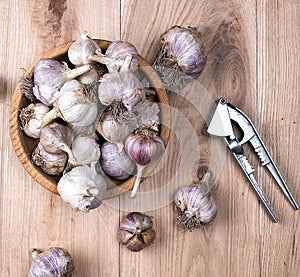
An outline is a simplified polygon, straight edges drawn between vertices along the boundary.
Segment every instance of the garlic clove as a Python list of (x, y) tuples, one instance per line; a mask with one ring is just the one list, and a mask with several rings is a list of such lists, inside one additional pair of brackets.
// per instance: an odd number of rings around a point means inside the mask
[(58, 191), (63, 200), (64, 201), (72, 206), (75, 210), (79, 210), (84, 212), (88, 212), (89, 210), (97, 208), (102, 202), (103, 197), (106, 190), (106, 183), (104, 178), (98, 174), (93, 169), (86, 165), (85, 165), (75, 167), (61, 177), (58, 183)]
[(117, 238), (120, 243), (124, 245), (126, 245), (129, 241), (134, 235), (133, 233), (125, 230), (119, 230), (117, 234)]
[(42, 120), (44, 116), (50, 109), (49, 107), (41, 103), (32, 103), (22, 109), (19, 116), (20, 120), (20, 126), (23, 131), (30, 137), (35, 138), (39, 138), (41, 133), (42, 125)]
[(138, 252), (142, 250), (146, 247), (146, 244), (142, 243), (144, 242), (142, 241), (138, 238), (138, 236), (134, 235), (136, 236), (134, 236), (130, 239), (126, 245), (126, 246), (130, 251), (134, 252)]
[(156, 235), (156, 232), (152, 229), (148, 229), (144, 231), (143, 231), (142, 235), (142, 239), (145, 245), (147, 246), (153, 243), (155, 239)]

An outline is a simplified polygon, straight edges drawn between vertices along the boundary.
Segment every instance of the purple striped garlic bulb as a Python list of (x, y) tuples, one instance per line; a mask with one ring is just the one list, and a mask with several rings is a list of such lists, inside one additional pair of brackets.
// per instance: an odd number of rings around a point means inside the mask
[(31, 251), (33, 259), (29, 273), (27, 277), (72, 277), (74, 270), (74, 263), (71, 256), (67, 250), (59, 247), (53, 247), (46, 251), (42, 252), (34, 248)]
[(137, 167), (137, 176), (131, 193), (131, 197), (133, 198), (136, 196), (145, 168), (157, 160), (161, 157), (165, 150), (165, 145), (164, 141), (161, 137), (157, 135), (155, 131), (154, 131), (149, 128), (145, 128), (143, 129), (138, 129), (132, 134), (127, 137), (124, 143), (124, 147), (125, 151), (130, 158), (136, 163)]
[(201, 180), (199, 184), (194, 184), (188, 187), (183, 187), (178, 190), (176, 194), (174, 199), (175, 209), (177, 213), (177, 224), (179, 224), (185, 229), (192, 231), (193, 229), (212, 222), (215, 218), (217, 213), (217, 207), (215, 202), (212, 196), (207, 182), (205, 182), (210, 174), (206, 173), (204, 176), (204, 181)]
[(160, 76), (167, 90), (178, 93), (183, 89), (187, 82), (200, 76), (206, 62), (203, 46), (201, 40), (203, 34), (194, 27), (186, 27), (174, 26), (161, 35), (161, 48), (158, 56), (154, 62), (153, 66)]
[(37, 62), (34, 68), (34, 82), (33, 93), (37, 99), (47, 106), (52, 106), (53, 102), (62, 86), (63, 86), (66, 81), (72, 80), (81, 75), (89, 71), (91, 68), (88, 64), (71, 70), (65, 63), (61, 63), (54, 59), (49, 58), (45, 58)]

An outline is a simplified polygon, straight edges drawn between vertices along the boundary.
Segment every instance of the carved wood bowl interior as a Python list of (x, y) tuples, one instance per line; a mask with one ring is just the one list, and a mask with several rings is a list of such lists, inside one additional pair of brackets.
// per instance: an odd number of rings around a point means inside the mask
[[(19, 115), (21, 109), (29, 104), (31, 102), (21, 93), (21, 83), (19, 83), (14, 92), (11, 103), (12, 108), (11, 108), (9, 121), (10, 127), (10, 134), (12, 142), (16, 155), (24, 168), (31, 176), (34, 180), (45, 188), (54, 193), (58, 194), (57, 185), (60, 176), (53, 176), (46, 174), (38, 167), (31, 162), (31, 154), (38, 142), (38, 140), (28, 137), (20, 128)], [(170, 123), (170, 112), (168, 96), (159, 77), (152, 67), (147, 63), (145, 59), (140, 56), (138, 58), (140, 68), (139, 72), (143, 74), (150, 83), (150, 85), (156, 92), (156, 96), (154, 101), (159, 102), (161, 110), (160, 115), (161, 124), (160, 127), (160, 135), (164, 140), (167, 145), (170, 133), (169, 125)], [(46, 58), (53, 58), (59, 61), (64, 61), (68, 62), (67, 53), (68, 50), (73, 41), (71, 41), (56, 47), (50, 50), (38, 59), (26, 70), (25, 77), (32, 77), (34, 66), (39, 59)], [(132, 189), (136, 177), (133, 176), (122, 182), (109, 179), (107, 191), (105, 195), (105, 199), (116, 197)], [(111, 42), (106, 40), (94, 39), (104, 51), (105, 51)], [(147, 170), (145, 176), (147, 176), (154, 169), (158, 162), (156, 162)]]

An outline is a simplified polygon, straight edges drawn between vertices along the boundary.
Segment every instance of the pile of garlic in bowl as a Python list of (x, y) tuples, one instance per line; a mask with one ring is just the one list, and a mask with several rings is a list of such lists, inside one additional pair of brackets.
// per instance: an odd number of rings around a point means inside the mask
[(139, 54), (133, 45), (124, 41), (107, 41), (94, 39), (85, 31), (76, 40), (54, 48), (38, 59), (27, 71), (22, 81), (15, 90), (12, 101), (13, 107), (10, 116), (10, 131), (13, 145), (17, 156), (28, 173), (40, 184), (51, 191), (57, 193), (76, 210), (87, 211), (97, 208), (105, 198), (113, 197), (132, 188), (131, 197), (135, 197), (145, 169), (156, 163), (163, 154), (169, 137), (169, 129), (161, 123), (165, 120), (169, 120), (168, 97), (157, 74)]

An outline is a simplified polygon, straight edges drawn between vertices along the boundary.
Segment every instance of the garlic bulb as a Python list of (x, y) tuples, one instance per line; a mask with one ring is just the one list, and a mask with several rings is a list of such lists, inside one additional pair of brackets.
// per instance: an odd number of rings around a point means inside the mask
[(50, 109), (49, 107), (41, 103), (38, 103), (34, 104), (32, 103), (22, 109), (19, 116), (20, 120), (20, 128), (30, 137), (35, 138), (39, 138), (40, 136), (41, 130), (42, 120), (44, 116)]
[(41, 132), (40, 142), (44, 148), (47, 152), (55, 154), (57, 153), (61, 153), (64, 151), (68, 153), (73, 140), (72, 135), (72, 130), (68, 127), (58, 123), (54, 122), (44, 127), (43, 128)]
[(198, 78), (203, 70), (206, 60), (204, 53), (203, 46), (201, 42), (201, 33), (196, 28), (192, 27), (184, 28), (185, 27), (174, 26), (161, 35), (161, 47), (160, 52), (153, 65), (154, 69), (159, 73), (167, 90), (179, 93), (189, 80)]
[(75, 210), (79, 210), (84, 212), (88, 212), (89, 210), (97, 208), (102, 202), (103, 197), (106, 190), (106, 185), (105, 180), (103, 177), (96, 173), (96, 171), (86, 165), (82, 165), (73, 168), (67, 173), (62, 176), (59, 181), (57, 189), (60, 195), (63, 200), (71, 205)]
[(126, 153), (132, 160), (136, 162), (137, 168), (137, 175), (131, 195), (132, 199), (136, 196), (139, 185), (145, 168), (158, 159), (164, 153), (165, 149), (165, 144), (162, 138), (160, 137), (153, 131), (149, 128), (144, 128), (146, 129), (141, 129), (137, 130), (134, 134), (129, 135), (126, 139), (124, 143), (124, 148)]
[(128, 177), (132, 175), (135, 169), (135, 163), (126, 155), (124, 151), (120, 153), (116, 145), (113, 144), (109, 142), (105, 142), (101, 147), (101, 157), (100, 161), (102, 169), (103, 169), (104, 173), (117, 180), (124, 180), (128, 178)]
[(76, 165), (95, 165), (98, 161), (100, 157), (100, 148), (94, 137), (86, 135), (83, 134), (78, 136), (74, 139), (72, 146), (72, 152), (76, 162)]
[(62, 64), (56, 60), (48, 58), (44, 58), (37, 62), (34, 68), (34, 82), (33, 93), (37, 99), (47, 106), (51, 106), (58, 92), (63, 85), (66, 81), (74, 79), (80, 75), (86, 73), (91, 69), (89, 65), (79, 67), (72, 70), (68, 68), (66, 64)]
[(124, 62), (126, 57), (129, 53), (132, 57), (132, 59), (130, 65), (130, 70), (132, 71), (136, 71), (138, 67), (138, 58), (137, 60), (138, 55), (137, 48), (136, 50), (135, 46), (128, 42), (122, 41), (115, 41), (110, 44), (105, 53), (105, 56), (108, 57), (112, 58), (110, 63), (106, 64), (107, 68), (108, 68), (109, 72), (118, 71), (119, 71), (122, 65), (123, 65), (122, 62)]
[(31, 250), (33, 261), (29, 272), (28, 277), (53, 277), (57, 276), (64, 277), (71, 277), (74, 272), (74, 263), (70, 254), (66, 249), (58, 247), (53, 247), (48, 250), (43, 252), (36, 249), (35, 248)]
[(37, 146), (33, 152), (31, 158), (33, 163), (41, 168), (44, 173), (51, 175), (59, 175), (64, 171), (68, 158), (67, 154), (64, 152), (56, 154), (54, 154), (50, 153), (45, 150), (40, 142), (39, 142)]
[(117, 145), (120, 153), (123, 148), (123, 143), (127, 136), (133, 132), (136, 127), (136, 123), (133, 118), (130, 117), (130, 113), (126, 110), (122, 104), (114, 103), (105, 109), (105, 110), (101, 115), (99, 120), (96, 126), (97, 131), (108, 141), (113, 143)]
[(177, 223), (181, 225), (185, 229), (191, 231), (195, 228), (213, 221), (217, 213), (217, 207), (208, 188), (208, 186), (202, 182), (198, 185), (194, 185), (187, 187), (183, 187), (178, 190), (175, 196), (175, 200), (174, 201), (177, 214)]
[(140, 251), (154, 242), (156, 234), (153, 228), (152, 218), (146, 215), (139, 212), (133, 212), (128, 214), (120, 224), (120, 227), (117, 236), (119, 242), (124, 245), (131, 251), (136, 252)]
[(60, 91), (57, 96), (57, 99), (53, 102), (54, 107), (51, 111), (46, 114), (43, 120), (43, 125), (45, 125), (55, 118), (60, 117), (68, 123), (72, 125), (83, 126), (87, 126), (93, 123), (96, 118), (98, 113), (98, 109), (97, 100), (93, 93), (89, 91), (85, 91), (85, 87), (76, 80), (72, 80), (67, 82), (61, 87)]
[(98, 46), (97, 42), (92, 39), (90, 34), (86, 31), (84, 31), (69, 48), (68, 51), (68, 57), (71, 63), (78, 66), (79, 65), (84, 65), (92, 63), (92, 62), (89, 58), (89, 56), (94, 54), (96, 50), (96, 49), (100, 49), (99, 44)]
[(109, 105), (115, 102), (122, 102), (125, 107), (130, 110), (137, 104), (144, 101), (146, 96), (146, 92), (143, 85), (136, 76), (126, 69), (124, 72), (114, 72), (106, 74), (102, 77), (101, 81), (98, 88), (98, 95), (100, 102), (104, 105)]

